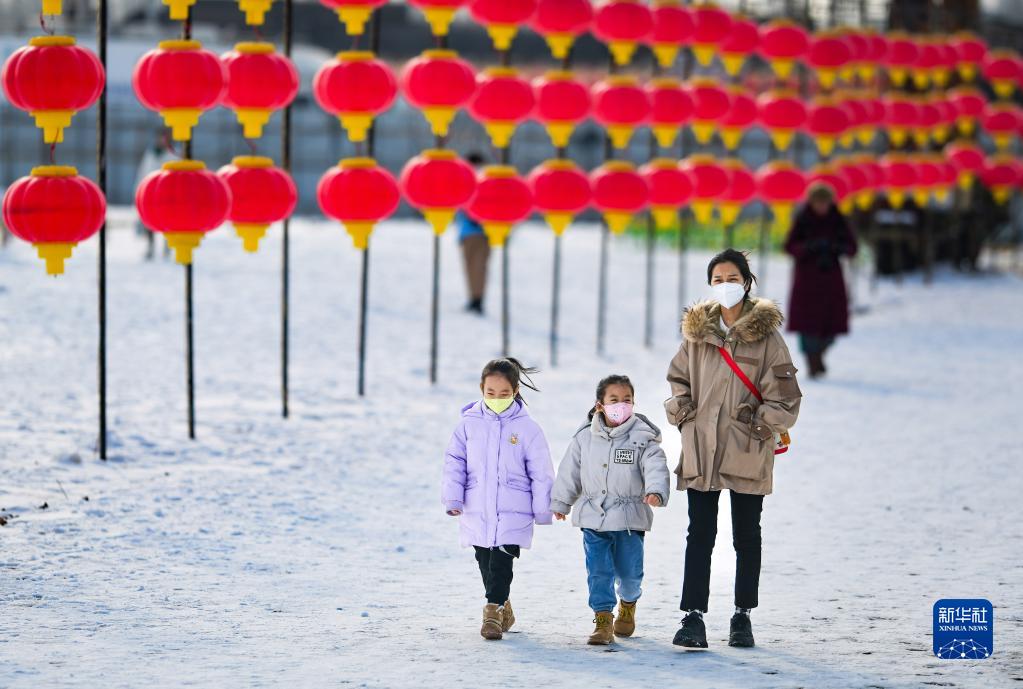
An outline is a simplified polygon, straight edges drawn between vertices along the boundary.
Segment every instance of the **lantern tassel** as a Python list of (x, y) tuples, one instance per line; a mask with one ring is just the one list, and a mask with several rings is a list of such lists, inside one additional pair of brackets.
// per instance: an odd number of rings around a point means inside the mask
[(679, 52), (679, 46), (674, 44), (658, 43), (653, 46), (653, 51), (658, 61), (658, 63), (662, 68), (667, 69), (673, 65)]
[(504, 247), (511, 230), (511, 223), (487, 222), (482, 224), (491, 247)]
[(818, 81), (821, 87), (825, 90), (831, 90), (835, 84), (837, 75), (836, 71), (834, 69), (822, 68), (817, 70)]
[(708, 200), (698, 200), (691, 203), (695, 219), (702, 225), (706, 225), (712, 220), (713, 208), (713, 202)]
[(891, 206), (897, 210), (903, 207), (905, 200), (905, 192), (898, 189), (893, 189), (888, 191), (888, 196)]
[(888, 70), (889, 77), (895, 86), (900, 88), (905, 84), (907, 77), (907, 71), (905, 68), (893, 67)]
[(374, 228), (374, 223), (370, 221), (358, 221), (350, 220), (342, 223), (352, 239), (354, 247), (360, 251), (364, 251), (368, 249), (369, 238)]
[(738, 146), (744, 133), (741, 129), (732, 127), (726, 127), (721, 130), (721, 137), (726, 147), (730, 151), (734, 151)]
[(776, 148), (780, 151), (784, 151), (788, 149), (793, 139), (795, 134), (794, 130), (772, 130), (770, 133), (770, 137)]
[(862, 127), (856, 133), (856, 140), (863, 146), (869, 146), (873, 141), (875, 134), (873, 127)]
[(35, 120), (37, 127), (43, 130), (44, 142), (48, 144), (59, 143), (63, 142), (63, 132), (65, 127), (70, 127), (74, 111), (68, 110), (53, 110), (51, 111), (40, 111), (31, 113)]
[(696, 121), (691, 126), (698, 144), (705, 145), (711, 141), (715, 128), (714, 122)]
[(1011, 192), (1011, 187), (1002, 185), (995, 185), (992, 190), (992, 195), (997, 204), (1004, 205), (1008, 202)]
[(654, 135), (658, 143), (661, 148), (669, 148), (674, 144), (679, 128), (673, 125), (653, 125)]
[(741, 212), (741, 206), (736, 203), (723, 203), (720, 208), (720, 215), (721, 221), (724, 226), (732, 226), (737, 220)]
[(633, 133), (633, 127), (626, 125), (621, 125), (613, 124), (608, 126), (608, 131), (613, 147), (617, 149), (622, 149), (626, 148)]
[(624, 66), (629, 64), (636, 49), (636, 43), (631, 41), (611, 41), (609, 45), (609, 49), (612, 54), (615, 64), (619, 66)]
[(858, 193), (856, 196), (855, 201), (857, 208), (863, 211), (869, 210), (873, 203), (873, 192), (866, 190)]
[(963, 81), (972, 82), (975, 78), (977, 74), (977, 70), (975, 65), (968, 63), (962, 63), (957, 66), (957, 70)]
[(45, 261), (47, 275), (55, 276), (63, 274), (65, 261), (71, 257), (73, 249), (77, 243), (63, 242), (47, 242), (43, 243), (34, 243), (39, 257)]
[(265, 16), (271, 7), (272, 0), (239, 0), (239, 4), (240, 10), (244, 12), (246, 17), (246, 24), (258, 26), (264, 23)]
[(603, 215), (609, 229), (615, 234), (621, 234), (625, 232), (632, 220), (632, 214), (627, 212), (617, 211), (606, 211)]
[(822, 156), (829, 156), (833, 153), (835, 146), (835, 138), (830, 136), (819, 136), (817, 139), (817, 147)]
[(701, 66), (706, 67), (711, 64), (715, 52), (715, 48), (713, 45), (703, 44), (693, 45), (692, 51), (694, 55)]
[(787, 230), (791, 223), (793, 211), (793, 204), (786, 202), (777, 202), (770, 205), (774, 216), (774, 228), (780, 230)]
[(554, 232), (556, 236), (561, 236), (573, 220), (572, 214), (565, 212), (552, 212), (543, 214), (545, 220)]
[(182, 109), (171, 109), (160, 111), (166, 125), (172, 129), (172, 138), (176, 141), (189, 141), (191, 138), (191, 129), (198, 124), (201, 111), (197, 109), (180, 108)]
[(574, 130), (574, 124), (570, 122), (548, 122), (545, 127), (553, 145), (557, 148), (563, 148), (567, 146), (572, 133)]
[(454, 118), (455, 114), (455, 109), (450, 107), (428, 107), (423, 109), (424, 116), (430, 124), (433, 135), (442, 137), (447, 136), (450, 124)]
[(513, 40), (517, 32), (517, 26), (513, 24), (487, 24), (487, 31), (494, 45), (495, 49), (502, 52), (510, 49)]
[(962, 171), (957, 178), (957, 184), (958, 188), (964, 191), (968, 191), (973, 186), (974, 178), (975, 178), (974, 174), (968, 171)]
[(337, 13), (341, 21), (344, 25), (347, 33), (351, 36), (358, 36), (363, 34), (367, 23), (372, 13), (373, 8), (364, 6), (353, 5), (338, 7)]
[(62, 0), (42, 0), (42, 14), (52, 16), (54, 16), (62, 14)]
[(745, 62), (745, 55), (731, 53), (722, 55), (721, 60), (727, 74), (733, 77), (739, 74)]
[(792, 73), (794, 66), (794, 60), (788, 59), (772, 59), (770, 64), (776, 75), (781, 79), (787, 79)]
[(373, 118), (371, 114), (363, 113), (350, 112), (340, 114), (339, 119), (348, 136), (349, 140), (354, 143), (366, 141), (370, 127), (372, 126)]
[(455, 12), (454, 8), (448, 7), (430, 7), (424, 9), (424, 14), (434, 36), (442, 37), (448, 35), (450, 25), (453, 20)]
[(670, 206), (652, 206), (651, 213), (654, 219), (656, 228), (660, 230), (667, 230), (671, 228), (676, 224), (677, 216), (677, 209)]
[(243, 137), (251, 139), (261, 138), (262, 134), (263, 128), (269, 121), (271, 115), (271, 111), (266, 109), (257, 109), (244, 108), (236, 110), (236, 115), (239, 122), (243, 128)]
[(554, 33), (544, 36), (553, 57), (557, 59), (562, 60), (567, 57), (574, 42), (574, 36), (566, 33)]
[(196, 0), (163, 0), (163, 3), (169, 7), (169, 19), (176, 21), (183, 21), (189, 18), (189, 8), (195, 4)]
[(439, 236), (443, 234), (448, 226), (453, 222), (455, 214), (455, 209), (443, 208), (433, 208), (423, 212), (424, 217), (433, 229), (435, 234)]
[(922, 208), (927, 205), (930, 196), (928, 191), (923, 189), (921, 189), (912, 191), (912, 197), (917, 206)]
[(164, 235), (168, 245), (174, 250), (175, 261), (182, 265), (190, 265), (192, 261), (193, 250), (200, 245), (202, 238), (202, 233), (196, 232), (169, 232)]
[(237, 236), (242, 239), (244, 250), (249, 253), (257, 253), (260, 240), (264, 237), (269, 226), (268, 224), (250, 223), (234, 223)]

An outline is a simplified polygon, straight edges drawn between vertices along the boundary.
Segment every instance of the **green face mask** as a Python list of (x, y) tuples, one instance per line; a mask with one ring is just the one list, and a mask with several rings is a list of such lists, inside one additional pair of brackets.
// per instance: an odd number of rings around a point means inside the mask
[(485, 398), (484, 401), (487, 407), (497, 414), (500, 414), (510, 407), (514, 400), (514, 398)]

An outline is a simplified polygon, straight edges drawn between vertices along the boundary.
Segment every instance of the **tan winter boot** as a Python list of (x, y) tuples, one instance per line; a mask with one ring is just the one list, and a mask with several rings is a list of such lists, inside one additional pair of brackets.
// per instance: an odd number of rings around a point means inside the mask
[(636, 602), (627, 602), (623, 600), (619, 602), (618, 615), (614, 622), (614, 634), (618, 636), (628, 637), (632, 636), (635, 630), (635, 618)]
[(609, 611), (597, 612), (594, 621), (596, 625), (594, 632), (589, 636), (587, 644), (591, 645), (608, 645), (614, 641), (614, 633), (613, 631), (614, 617), (613, 613)]
[(505, 601), (503, 608), (502, 631), (506, 632), (509, 631), (515, 622), (515, 618), (513, 610), (509, 601)]
[(484, 638), (490, 640), (498, 640), (502, 639), (503, 608), (495, 604), (485, 604), (483, 612), (483, 621), (480, 634)]

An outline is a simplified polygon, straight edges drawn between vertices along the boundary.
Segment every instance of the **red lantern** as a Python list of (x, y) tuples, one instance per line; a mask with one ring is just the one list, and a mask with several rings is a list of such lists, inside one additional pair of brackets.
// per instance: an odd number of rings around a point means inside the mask
[(386, 63), (377, 59), (370, 51), (348, 51), (338, 53), (336, 58), (324, 64), (315, 75), (313, 82), (313, 94), (321, 108), (338, 117), (350, 140), (354, 142), (365, 141), (374, 118), (392, 106), (397, 93), (397, 83), (393, 73)]
[(934, 41), (926, 38), (920, 38), (917, 42), (918, 53), (916, 59), (911, 67), (911, 71), (914, 85), (917, 89), (922, 91), (928, 88), (934, 72), (940, 68), (941, 58), (941, 53)]
[(859, 154), (853, 157), (853, 161), (867, 176), (868, 180), (868, 184), (865, 191), (857, 199), (857, 205), (863, 210), (869, 209), (873, 202), (875, 196), (884, 189), (885, 178), (885, 174), (883, 169), (876, 157), (870, 154)]
[(638, 83), (635, 77), (623, 75), (612, 75), (594, 84), (592, 91), (594, 118), (608, 130), (608, 134), (614, 147), (620, 149), (626, 147), (635, 128), (645, 123), (651, 115), (651, 103), (648, 94)]
[(864, 168), (854, 159), (847, 159), (839, 165), (837, 169), (848, 182), (849, 186), (849, 197), (860, 210), (868, 210), (873, 201), (873, 181)]
[(912, 130), (912, 136), (918, 148), (922, 149), (927, 146), (930, 139), (933, 135), (940, 122), (941, 114), (938, 108), (929, 100), (921, 96), (917, 96), (917, 124)]
[(960, 132), (966, 136), (970, 136), (974, 132), (977, 122), (983, 115), (987, 106), (987, 101), (983, 94), (975, 88), (969, 87), (960, 87), (949, 90), (948, 99), (957, 112), (956, 123)]
[(573, 77), (572, 73), (567, 71), (551, 71), (533, 80), (533, 87), (536, 104), (535, 113), (536, 119), (543, 123), (555, 148), (566, 148), (572, 132), (577, 123), (583, 120), (589, 115), (591, 108), (591, 98), (588, 88)]
[(904, 145), (911, 130), (917, 126), (919, 117), (918, 104), (914, 96), (909, 95), (894, 92), (884, 100), (885, 108), (885, 123), (891, 143), (896, 147), (900, 147)]
[(453, 151), (441, 149), (430, 149), (409, 160), (402, 172), (399, 182), (403, 196), (412, 206), (420, 210), (437, 235), (441, 235), (454, 219), (455, 212), (469, 202), (475, 192), (476, 174), (470, 165), (457, 157)]
[(720, 48), (721, 60), (726, 72), (731, 76), (735, 76), (739, 74), (747, 58), (755, 52), (759, 44), (759, 28), (756, 22), (742, 17), (735, 17), (728, 35), (723, 41)]
[(290, 175), (285, 171), (275, 166), (270, 158), (257, 156), (240, 156), (234, 158), (230, 164), (223, 167), (217, 173), (226, 183), (231, 192), (231, 203), (227, 218), (234, 225), (237, 235), (242, 239), (244, 250), (254, 254), (258, 249), (259, 243), (270, 224), (281, 221), (290, 216), (297, 203), (297, 189)]
[(948, 139), (955, 124), (958, 114), (956, 107), (943, 95), (939, 94), (932, 96), (930, 103), (938, 110), (938, 120), (933, 132), (933, 137), (938, 144), (944, 144)]
[(730, 100), (729, 110), (719, 122), (721, 126), (721, 138), (728, 150), (733, 151), (737, 148), (745, 131), (754, 125), (758, 119), (759, 113), (756, 101), (742, 86), (733, 85), (728, 88)]
[(590, 28), (593, 18), (593, 8), (589, 0), (540, 0), (530, 21), (531, 28), (544, 37), (553, 56), (557, 59), (565, 59), (575, 39)]
[(807, 55), (807, 64), (816, 71), (819, 83), (826, 90), (833, 88), (838, 74), (852, 59), (852, 52), (846, 37), (844, 33), (837, 31), (827, 31), (814, 34)]
[(876, 131), (884, 127), (887, 112), (883, 99), (873, 93), (869, 93), (861, 100), (867, 111), (867, 117), (863, 125), (857, 132), (856, 137), (858, 142), (863, 146), (869, 146), (873, 141)]
[(174, 249), (176, 262), (191, 265), (193, 250), (198, 247), (203, 236), (223, 224), (227, 218), (231, 203), (231, 193), (227, 184), (222, 178), (207, 170), (201, 161), (185, 159), (166, 162), (161, 169), (146, 176), (136, 189), (135, 200), (137, 210), (144, 225), (152, 231), (163, 233), (168, 245)]
[(937, 196), (937, 191), (942, 181), (942, 170), (931, 154), (917, 154), (911, 155), (911, 162), (916, 168), (916, 183), (912, 191), (914, 202), (921, 208), (926, 206), (932, 194)]
[(828, 163), (823, 163), (812, 168), (808, 180), (808, 190), (812, 190), (815, 186), (823, 185), (832, 190), (836, 203), (844, 214), (852, 211), (851, 182), (841, 169)]
[(317, 197), (319, 205), (324, 214), (341, 222), (351, 237), (355, 248), (359, 250), (367, 250), (369, 237), (377, 223), (391, 216), (398, 207), (400, 200), (398, 185), (392, 174), (370, 157), (342, 159), (337, 166), (328, 170), (317, 184)]
[(30, 39), (29, 45), (16, 50), (5, 62), (0, 77), (5, 95), (12, 105), (31, 114), (38, 128), (43, 129), (44, 143), (53, 144), (63, 142), (63, 129), (69, 127), (74, 113), (89, 107), (97, 100), (104, 87), (105, 75), (98, 58), (91, 52), (76, 45), (74, 38), (66, 36), (43, 36)]
[(188, 141), (191, 137), (191, 129), (196, 126), (202, 113), (218, 105), (225, 91), (227, 76), (227, 70), (214, 53), (203, 49), (198, 41), (187, 40), (160, 41), (158, 48), (145, 53), (134, 68), (132, 83), (136, 96), (146, 108), (160, 113), (166, 126), (171, 128), (174, 141)]
[(646, 89), (652, 106), (650, 120), (655, 137), (660, 147), (667, 148), (672, 146), (683, 125), (691, 119), (694, 109), (694, 104), (689, 94), (677, 80), (669, 78), (655, 78), (648, 83)]
[(786, 228), (790, 225), (794, 206), (804, 198), (808, 182), (803, 172), (790, 161), (777, 160), (766, 163), (757, 170), (756, 175), (758, 196), (768, 204), (774, 216), (775, 228)]
[(838, 102), (826, 97), (819, 97), (814, 99), (808, 111), (806, 126), (807, 131), (816, 141), (818, 149), (822, 156), (830, 156), (834, 149), (836, 141), (842, 136), (849, 126), (849, 119), (846, 111)]
[(998, 150), (1003, 151), (1010, 145), (1021, 123), (1021, 115), (1018, 107), (1011, 104), (995, 103), (987, 106), (982, 125), (994, 141)]
[(935, 40), (934, 44), (938, 52), (938, 60), (931, 73), (931, 81), (940, 89), (946, 88), (956, 67), (958, 56), (954, 47), (946, 42)]
[(259, 138), (265, 125), (273, 112), (289, 105), (295, 98), (299, 89), (299, 75), (291, 60), (276, 53), (272, 43), (244, 43), (237, 43), (234, 49), (221, 56), (227, 73), (227, 88), (223, 100), (223, 105), (234, 111), (246, 138)]
[(490, 67), (478, 76), (476, 92), (468, 107), (469, 111), (474, 118), (482, 123), (496, 148), (502, 149), (507, 147), (517, 125), (529, 117), (535, 105), (534, 94), (530, 83), (519, 77), (517, 71), (510, 67)]
[(787, 150), (796, 132), (804, 126), (808, 115), (806, 106), (796, 93), (786, 90), (774, 90), (761, 95), (757, 101), (759, 122), (768, 132), (776, 148), (781, 151)]
[(679, 167), (688, 175), (693, 183), (692, 207), (694, 216), (698, 223), (705, 225), (711, 221), (714, 208), (719, 198), (725, 194), (729, 187), (730, 179), (728, 171), (714, 157), (704, 154), (696, 154), (690, 156), (679, 163)]
[(692, 36), (692, 50), (698, 62), (705, 67), (710, 65), (715, 53), (727, 38), (732, 26), (732, 17), (728, 12), (718, 7), (713, 2), (705, 2), (690, 8), (694, 23), (694, 28)]
[(470, 65), (450, 50), (426, 50), (420, 56), (409, 61), (401, 73), (402, 91), (412, 105), (422, 110), (431, 127), (433, 134), (442, 137), (447, 135), (449, 126), (459, 108), (467, 104), (475, 92), (477, 81)]
[(885, 62), (890, 79), (895, 86), (901, 88), (905, 83), (910, 70), (916, 62), (919, 54), (919, 49), (916, 43), (910, 35), (903, 31), (893, 31), (887, 36), (888, 48)]
[(961, 140), (950, 144), (945, 148), (943, 154), (955, 167), (957, 171), (957, 184), (959, 188), (965, 191), (971, 188), (976, 178), (983, 172), (985, 164), (985, 155), (983, 149), (974, 142), (967, 140)]
[(560, 236), (572, 221), (573, 217), (589, 206), (592, 196), (589, 178), (571, 161), (566, 159), (546, 160), (537, 166), (527, 177), (536, 209), (544, 218), (556, 235)]
[(345, 28), (347, 34), (351, 36), (359, 36), (363, 34), (366, 26), (374, 10), (386, 4), (387, 0), (319, 0), (322, 4), (336, 11)]
[(472, 16), (477, 22), (484, 25), (493, 42), (495, 48), (499, 51), (508, 51), (513, 40), (517, 32), (518, 26), (526, 23), (537, 9), (538, 0), (470, 0), (469, 10)]
[(861, 79), (868, 84), (873, 82), (876, 75), (877, 65), (886, 64), (889, 47), (887, 38), (873, 29), (864, 29), (863, 33), (867, 41), (868, 49), (863, 61), (858, 68), (858, 73)]
[(1003, 153), (996, 153), (987, 160), (981, 174), (983, 183), (988, 186), (996, 203), (1003, 205), (1008, 202), (1011, 192), (1018, 187), (1023, 176), (1023, 169), (1013, 154)]
[(840, 106), (845, 112), (848, 122), (848, 128), (838, 137), (842, 147), (851, 148), (855, 141), (855, 136), (864, 128), (868, 126), (869, 112), (867, 107), (861, 98), (861, 93), (857, 91), (841, 91), (836, 94)]
[(1023, 70), (1023, 66), (1017, 53), (1011, 50), (998, 49), (989, 52), (983, 63), (983, 75), (991, 84), (993, 89), (998, 97), (1004, 99), (1011, 98), (1015, 91), (1019, 79)]
[(654, 30), (654, 21), (652, 12), (648, 7), (637, 0), (605, 0), (596, 7), (593, 29), (596, 37), (607, 44), (616, 65), (623, 66), (630, 62), (638, 43), (645, 41)]
[(689, 9), (676, 0), (656, 0), (652, 10), (653, 14), (653, 31), (651, 39), (652, 49), (661, 67), (667, 69), (673, 65), (680, 48), (689, 42), (695, 30), (695, 21)]
[(917, 172), (909, 157), (903, 153), (890, 153), (881, 157), (879, 161), (883, 174), (883, 183), (891, 206), (896, 209), (902, 208), (907, 194), (911, 193), (917, 182)]
[(806, 55), (810, 47), (810, 36), (804, 28), (787, 19), (777, 19), (760, 26), (760, 35), (759, 52), (763, 58), (767, 60), (779, 78), (786, 79), (791, 73), (796, 60), (801, 59)]
[(727, 187), (720, 197), (721, 206), (719, 211), (722, 224), (727, 227), (735, 224), (741, 214), (742, 208), (756, 196), (757, 190), (757, 183), (753, 174), (749, 171), (741, 160), (734, 158), (722, 160), (722, 165), (728, 174), (729, 182)]
[(958, 170), (955, 165), (940, 154), (934, 154), (933, 158), (941, 173), (941, 180), (934, 193), (937, 200), (941, 203), (945, 203), (953, 186), (955, 186), (958, 180)]
[(441, 37), (448, 35), (450, 25), (457, 10), (465, 5), (469, 0), (408, 0), (409, 4), (419, 8), (424, 14), (434, 36)]
[(650, 212), (658, 229), (668, 229), (675, 225), (679, 209), (689, 201), (693, 193), (693, 183), (686, 172), (679, 167), (676, 161), (666, 158), (655, 158), (639, 169), (639, 173), (646, 181), (650, 190), (649, 197)]
[(850, 52), (849, 60), (838, 69), (840, 78), (851, 84), (867, 59), (870, 52), (870, 42), (865, 31), (848, 27), (844, 27), (839, 30)]
[(705, 145), (710, 142), (718, 122), (728, 114), (731, 104), (730, 96), (728, 90), (721, 86), (717, 80), (706, 77), (698, 77), (689, 81), (686, 87), (694, 104), (692, 129), (696, 138), (699, 143)]
[(956, 54), (956, 67), (961, 78), (968, 82), (974, 80), (980, 67), (987, 57), (988, 47), (985, 41), (971, 32), (960, 32), (953, 35), (951, 44)]
[(616, 234), (621, 234), (626, 230), (634, 214), (644, 210), (649, 204), (650, 190), (647, 180), (637, 172), (633, 164), (623, 161), (614, 160), (607, 162), (591, 172), (590, 177), (593, 194), (593, 204), (603, 215), (609, 229)]
[(503, 247), (513, 225), (526, 219), (533, 212), (533, 201), (532, 192), (528, 184), (518, 176), (514, 167), (506, 165), (485, 166), (476, 179), (476, 194), (466, 208), (468, 215), (482, 225), (491, 247)]
[(103, 224), (106, 212), (106, 201), (100, 189), (89, 179), (79, 176), (73, 167), (51, 165), (33, 168), (29, 176), (18, 179), (9, 186), (3, 198), (3, 221), (7, 228), (18, 238), (33, 244), (40, 258), (45, 261), (47, 274), (55, 276), (63, 273), (65, 260), (70, 259), (74, 246), (95, 234)]

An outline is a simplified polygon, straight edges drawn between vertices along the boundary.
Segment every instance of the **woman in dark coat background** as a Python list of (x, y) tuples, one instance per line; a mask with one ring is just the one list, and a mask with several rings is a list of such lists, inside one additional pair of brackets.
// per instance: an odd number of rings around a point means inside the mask
[(795, 269), (789, 306), (788, 331), (799, 333), (801, 349), (806, 357), (811, 378), (815, 378), (827, 372), (823, 358), (837, 335), (844, 334), (849, 331), (848, 300), (845, 282), (839, 258), (843, 255), (853, 257), (857, 250), (857, 241), (846, 220), (835, 204), (832, 189), (824, 185), (815, 185), (810, 190), (807, 203), (795, 219), (784, 246), (786, 252), (795, 258)]

